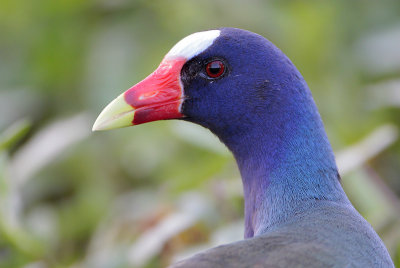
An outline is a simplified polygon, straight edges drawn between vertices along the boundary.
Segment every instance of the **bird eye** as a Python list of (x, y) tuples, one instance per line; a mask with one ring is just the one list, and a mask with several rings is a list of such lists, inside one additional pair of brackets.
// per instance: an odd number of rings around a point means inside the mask
[(219, 60), (215, 60), (208, 63), (207, 63), (206, 67), (206, 71), (207, 75), (211, 78), (217, 78), (224, 74), (225, 70), (225, 66), (223, 62)]

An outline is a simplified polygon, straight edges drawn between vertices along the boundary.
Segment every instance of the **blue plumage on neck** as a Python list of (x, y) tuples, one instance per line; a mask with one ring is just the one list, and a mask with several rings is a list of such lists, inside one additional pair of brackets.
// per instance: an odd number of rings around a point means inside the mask
[[(326, 200), (338, 202), (349, 202), (340, 185), (340, 179), (332, 150), (324, 130), (322, 122), (307, 86), (300, 76), (298, 82), (289, 84), (280, 88), (280, 102), (268, 103), (264, 106), (269, 108), (263, 113), (259, 114), (258, 123), (250, 122), (252, 126), (241, 132), (230, 133), (229, 132), (220, 133), (220, 138), (232, 151), (237, 161), (242, 176), (245, 199), (245, 213), (246, 225), (245, 236), (250, 237), (260, 234), (282, 223), (300, 209), (306, 209), (313, 205), (320, 200)], [(275, 113), (269, 113), (272, 108)]]

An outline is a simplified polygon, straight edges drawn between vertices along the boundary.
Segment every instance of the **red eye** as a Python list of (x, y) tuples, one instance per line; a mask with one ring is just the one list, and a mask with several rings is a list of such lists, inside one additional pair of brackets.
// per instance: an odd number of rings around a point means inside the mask
[(212, 61), (207, 64), (206, 67), (206, 72), (208, 76), (212, 78), (216, 78), (224, 74), (225, 68), (225, 67), (222, 61), (216, 60), (217, 61)]

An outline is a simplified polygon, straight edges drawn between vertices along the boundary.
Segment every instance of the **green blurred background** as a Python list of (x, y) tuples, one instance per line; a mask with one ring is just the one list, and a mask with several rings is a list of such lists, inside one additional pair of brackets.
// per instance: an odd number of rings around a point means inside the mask
[(40, 1), (2, 0), (0, 16), (0, 267), (44, 268), (49, 267), (161, 267), (203, 249), (243, 238), (243, 200), (239, 173), (231, 155), (208, 131), (187, 123), (175, 121), (157, 122), (136, 127), (100, 133), (91, 133), (91, 127), (97, 115), (109, 101), (154, 70), (162, 58), (177, 41), (190, 33), (223, 26), (243, 28), (267, 37), (285, 52), (300, 70), (311, 88), (336, 154), (345, 189), (354, 205), (374, 227), (383, 239), (397, 265), (400, 266), (400, 142), (398, 138), (400, 119), (400, 0), (366, 1), (262, 1), (182, 0), (178, 1), (78, 0)]

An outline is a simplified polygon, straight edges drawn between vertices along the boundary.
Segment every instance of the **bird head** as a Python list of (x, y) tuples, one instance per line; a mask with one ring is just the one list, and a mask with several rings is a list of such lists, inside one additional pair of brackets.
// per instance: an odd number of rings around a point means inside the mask
[(293, 110), (288, 108), (291, 104), (300, 105), (299, 96), (303, 94), (292, 90), (294, 83), (296, 88), (302, 87), (303, 80), (297, 70), (285, 55), (269, 41), (261, 36), (248, 31), (232, 28), (221, 28), (192, 34), (179, 41), (166, 55), (157, 69), (146, 78), (123, 93), (110, 103), (101, 113), (93, 126), (93, 130), (104, 130), (135, 125), (158, 120), (171, 119), (181, 119), (193, 122), (208, 128), (220, 137), (224, 135), (228, 137), (273, 120), (277, 115), (277, 108), (282, 113), (282, 109)]

